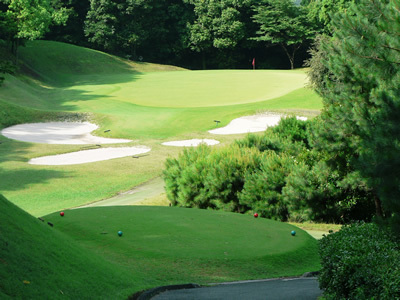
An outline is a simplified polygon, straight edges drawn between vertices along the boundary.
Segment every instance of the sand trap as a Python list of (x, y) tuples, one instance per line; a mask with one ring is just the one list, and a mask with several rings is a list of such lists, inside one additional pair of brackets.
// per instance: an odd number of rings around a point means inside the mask
[(124, 143), (130, 142), (130, 140), (124, 139), (116, 139), (97, 137), (89, 133), (98, 128), (97, 125), (87, 122), (80, 123), (74, 122), (50, 122), (48, 123), (34, 123), (17, 125), (3, 129), (1, 133), (8, 138), (26, 142), (53, 144), (101, 144)]
[(194, 139), (190, 140), (186, 140), (178, 141), (165, 142), (161, 144), (163, 145), (170, 146), (189, 147), (195, 147), (201, 145), (199, 144), (214, 145), (219, 144), (220, 142), (216, 140), (208, 139)]
[[(227, 126), (215, 129), (208, 131), (209, 133), (216, 134), (224, 135), (233, 134), (238, 134), (254, 132), (258, 132), (265, 131), (269, 127), (278, 125), (280, 119), (285, 116), (280, 115), (266, 114), (258, 114), (260, 115), (247, 116), (238, 118), (231, 121)], [(302, 120), (307, 120), (307, 117), (297, 117), (297, 119)]]
[(75, 152), (50, 156), (46, 156), (32, 159), (28, 162), (31, 164), (38, 165), (70, 165), (79, 164), (102, 161), (107, 160), (146, 153), (150, 151), (151, 149), (147, 147), (141, 146), (136, 147), (104, 148), (85, 150)]

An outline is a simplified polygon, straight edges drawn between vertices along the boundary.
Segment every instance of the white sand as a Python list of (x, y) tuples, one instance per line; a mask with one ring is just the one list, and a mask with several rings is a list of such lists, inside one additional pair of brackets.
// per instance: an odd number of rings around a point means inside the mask
[(216, 140), (208, 139), (194, 139), (190, 140), (186, 140), (178, 141), (165, 142), (161, 144), (163, 145), (170, 146), (189, 147), (195, 147), (201, 145), (199, 144), (214, 145), (219, 144), (220, 142)]
[[(257, 114), (259, 115), (247, 116), (238, 118), (231, 121), (227, 126), (215, 129), (208, 131), (209, 133), (216, 134), (224, 135), (233, 134), (238, 134), (254, 132), (258, 132), (265, 131), (266, 128), (278, 125), (280, 119), (285, 116), (280, 115), (268, 114)], [(307, 120), (307, 117), (297, 117), (297, 119), (302, 120)]]
[(124, 143), (130, 142), (130, 140), (124, 139), (116, 139), (97, 137), (89, 133), (98, 128), (97, 125), (87, 122), (80, 123), (74, 122), (50, 122), (48, 123), (38, 123), (22, 124), (9, 127), (2, 130), (0, 133), (8, 138), (26, 142), (53, 144), (101, 144)]
[(31, 164), (38, 165), (67, 165), (80, 164), (100, 161), (107, 160), (146, 153), (152, 149), (142, 146), (137, 146), (139, 147), (104, 148), (85, 150), (69, 153), (50, 156), (46, 156), (32, 159), (28, 162)]
[[(99, 144), (126, 143), (131, 141), (124, 139), (113, 139), (93, 136), (89, 133), (98, 128), (97, 125), (86, 122), (82, 123), (68, 122), (53, 122), (49, 123), (37, 123), (16, 125), (2, 130), (1, 133), (8, 138), (28, 142), (55, 144)], [(150, 151), (152, 149), (142, 146), (136, 147), (106, 148), (93, 149), (58, 155), (35, 158), (29, 161), (30, 164), (41, 165), (68, 165), (94, 162), (142, 154)], [(264, 131), (268, 127), (277, 125), (282, 117), (282, 115), (264, 114), (242, 117), (230, 122), (227, 126), (208, 131), (214, 134), (235, 134)], [(191, 147), (195, 147), (201, 144), (214, 145), (219, 144), (219, 141), (211, 139), (194, 139), (190, 140), (164, 142), (163, 145), (170, 146)], [(297, 119), (306, 120), (304, 116)]]

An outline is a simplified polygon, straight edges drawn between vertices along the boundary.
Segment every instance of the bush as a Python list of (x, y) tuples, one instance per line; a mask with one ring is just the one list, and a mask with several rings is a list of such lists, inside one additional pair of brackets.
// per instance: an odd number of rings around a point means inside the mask
[(204, 145), (197, 148), (186, 149), (177, 159), (168, 159), (165, 164), (164, 176), (167, 196), (173, 205), (186, 207), (207, 208), (243, 213), (256, 211), (263, 217), (284, 221), (289, 220), (298, 222), (309, 221), (342, 223), (353, 220), (370, 220), (374, 210), (372, 198), (365, 183), (357, 179), (357, 174), (346, 169), (342, 170), (333, 169), (326, 161), (327, 153), (311, 148), (308, 139), (316, 121), (303, 122), (293, 117), (282, 119), (278, 126), (270, 128), (263, 134), (251, 134), (229, 146), (212, 148)]
[(243, 190), (239, 195), (240, 204), (248, 206), (258, 213), (263, 217), (284, 221), (288, 221), (289, 213), (287, 204), (284, 200), (281, 193), (283, 188), (286, 184), (286, 178), (290, 173), (295, 162), (293, 158), (283, 154), (279, 155), (272, 151), (263, 154), (261, 160), (262, 160), (259, 172), (248, 173), (245, 179)]
[(164, 178), (167, 196), (173, 205), (189, 207), (220, 209), (233, 212), (246, 212), (251, 208), (246, 205), (239, 204), (238, 194), (243, 189), (245, 178), (248, 173), (253, 173), (260, 165), (260, 154), (257, 149), (241, 148), (237, 146), (233, 146), (221, 148), (213, 148), (206, 146), (201, 146), (197, 148), (187, 149), (176, 159), (167, 159), (164, 174)]
[(342, 228), (339, 232), (325, 236), (320, 242), (320, 253), (322, 269), (319, 276), (320, 287), (324, 290), (325, 299), (400, 299), (400, 253), (399, 244), (393, 239), (388, 230), (379, 227), (375, 224), (357, 223)]
[(308, 137), (308, 127), (312, 124), (308, 121), (297, 120), (296, 117), (282, 118), (277, 126), (267, 129), (263, 135), (250, 134), (243, 139), (235, 141), (235, 144), (242, 148), (257, 148), (261, 153), (269, 150), (294, 156), (297, 156), (309, 148)]

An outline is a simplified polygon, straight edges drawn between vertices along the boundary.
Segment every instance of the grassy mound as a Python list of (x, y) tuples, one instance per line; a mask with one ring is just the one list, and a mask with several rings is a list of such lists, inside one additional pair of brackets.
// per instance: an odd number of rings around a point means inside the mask
[[(320, 266), (317, 251), (317, 242), (304, 231), (291, 225), (266, 219), (256, 219), (249, 215), (245, 215), (216, 211), (170, 207), (155, 207), (128, 206), (123, 207), (105, 207), (87, 208), (65, 211), (65, 216), (61, 217), (56, 213), (46, 216), (58, 229), (98, 255), (114, 264), (128, 269), (138, 285), (149, 286), (191, 282), (205, 283), (238, 280), (300, 275), (305, 272), (318, 270)], [(292, 229), (297, 231), (296, 237), (291, 236)], [(117, 233), (120, 229), (123, 233), (122, 237), (118, 237)]]
[(181, 68), (173, 66), (134, 62), (122, 59), (115, 56), (91, 49), (64, 43), (51, 41), (33, 41), (28, 43), (25, 47), (20, 48), (20, 56), (25, 68), (25, 72), (48, 83), (64, 86), (96, 80), (100, 82), (102, 78), (118, 74), (132, 74), (145, 72), (184, 70)]
[(69, 237), (57, 231), (56, 226), (50, 227), (46, 221), (42, 222), (28, 214), (9, 202), (0, 193), (0, 298), (5, 299), (105, 299), (126, 298), (135, 288), (133, 281), (124, 270), (102, 259), (79, 245)]

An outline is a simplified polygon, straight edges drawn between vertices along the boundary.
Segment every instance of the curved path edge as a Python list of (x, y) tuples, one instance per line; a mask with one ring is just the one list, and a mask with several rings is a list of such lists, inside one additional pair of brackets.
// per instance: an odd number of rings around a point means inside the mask
[(152, 299), (157, 300), (167, 299), (171, 300), (184, 299), (217, 299), (243, 299), (244, 295), (249, 296), (253, 299), (317, 299), (324, 292), (319, 288), (317, 278), (318, 272), (308, 272), (299, 277), (276, 278), (219, 283), (214, 283), (204, 286), (192, 283), (187, 284), (163, 286), (154, 288), (144, 291), (139, 292), (131, 296), (128, 300), (148, 300)]

